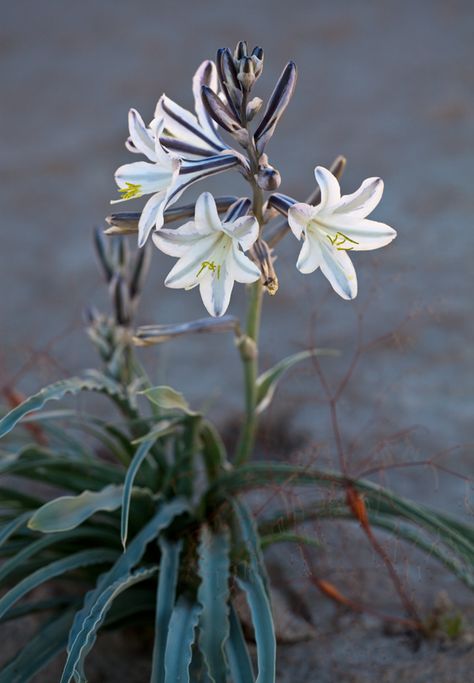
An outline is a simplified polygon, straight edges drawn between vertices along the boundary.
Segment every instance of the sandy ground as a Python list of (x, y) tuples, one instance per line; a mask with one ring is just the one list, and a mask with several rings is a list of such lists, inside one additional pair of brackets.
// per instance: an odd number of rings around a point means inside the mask
[[(351, 193), (366, 176), (381, 175), (386, 182), (385, 198), (374, 216), (398, 228), (399, 238), (386, 250), (354, 256), (361, 286), (356, 304), (337, 300), (320, 274), (303, 277), (294, 268), (298, 246), (292, 240), (282, 246), (277, 264), (281, 287), (277, 296), (265, 302), (262, 361), (264, 367), (287, 353), (317, 344), (340, 348), (342, 356), (323, 365), (331, 383), (337, 384), (349, 365), (356, 343), (357, 315), (362, 316), (362, 344), (367, 348), (340, 402), (340, 421), (343, 441), (352, 472), (360, 472), (391, 462), (429, 461), (436, 456), (444, 467), (471, 477), (473, 336), (472, 293), (474, 138), (473, 4), (469, 1), (421, 0), (417, 3), (383, 2), (262, 2), (181, 3), (113, 0), (71, 2), (18, 0), (3, 7), (0, 28), (1, 135), (0, 176), (1, 233), (0, 266), (1, 383), (14, 383), (26, 391), (95, 363), (82, 329), (81, 312), (89, 302), (106, 305), (91, 246), (91, 227), (102, 222), (114, 194), (113, 169), (130, 159), (123, 147), (128, 107), (136, 106), (147, 119), (162, 91), (186, 106), (191, 105), (190, 81), (196, 65), (220, 47), (244, 37), (266, 49), (266, 65), (259, 92), (266, 97), (286, 60), (293, 58), (299, 66), (299, 80), (293, 100), (269, 148), (271, 162), (283, 173), (282, 191), (302, 199), (313, 189), (312, 170), (316, 163), (328, 165), (339, 152), (349, 159), (342, 189)], [(281, 681), (394, 681), (458, 683), (473, 656), (462, 646), (442, 651), (430, 643), (414, 654), (399, 639), (383, 636), (381, 626), (361, 620), (342, 631), (323, 622), (317, 642), (283, 650)], [(158, 383), (167, 382), (186, 392), (195, 406), (207, 405), (218, 422), (240, 410), (241, 375), (232, 340), (182, 341), (144, 352), (143, 358)], [(320, 384), (313, 366), (306, 367), (279, 393), (269, 417), (290, 422), (308, 446), (292, 458), (335, 466), (335, 448)], [(466, 518), (473, 518), (471, 483), (428, 467), (386, 470), (382, 480), (406, 495)], [(171, 260), (156, 253), (141, 313), (141, 323), (184, 321), (205, 314), (197, 294), (165, 290), (161, 284)], [(405, 555), (413, 568), (406, 576), (428, 610), (439, 590), (447, 588), (455, 603), (466, 610), (473, 598), (441, 572)], [(369, 583), (374, 558), (349, 562), (336, 543), (321, 560), (322, 570), (350, 576), (364, 587)], [(226, 173), (193, 191), (244, 192), (239, 176)], [(233, 298), (232, 313), (243, 313), (243, 288)], [(133, 680), (105, 675), (106, 665), (90, 681)], [(20, 371), (34, 350), (34, 370)], [(147, 680), (145, 667), (135, 680)]]

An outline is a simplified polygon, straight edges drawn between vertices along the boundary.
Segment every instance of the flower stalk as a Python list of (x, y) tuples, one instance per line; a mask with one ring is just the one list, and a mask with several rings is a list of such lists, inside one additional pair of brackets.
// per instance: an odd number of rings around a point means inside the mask
[[(235, 465), (239, 466), (246, 463), (251, 455), (254, 444), (258, 422), (257, 411), (258, 346), (261, 318), (263, 294), (263, 286), (260, 279), (249, 286), (248, 306), (246, 326), (246, 343), (240, 345), (240, 352), (243, 365), (245, 398), (245, 416), (236, 452)], [(259, 235), (261, 235), (264, 223), (263, 209), (264, 203), (263, 191), (258, 185), (255, 178), (258, 173), (258, 154), (253, 139), (249, 136), (250, 142), (248, 151), (252, 169), (250, 180), (253, 192), (252, 211), (259, 225)], [(246, 127), (248, 131), (248, 121)], [(252, 341), (249, 345), (248, 340)]]

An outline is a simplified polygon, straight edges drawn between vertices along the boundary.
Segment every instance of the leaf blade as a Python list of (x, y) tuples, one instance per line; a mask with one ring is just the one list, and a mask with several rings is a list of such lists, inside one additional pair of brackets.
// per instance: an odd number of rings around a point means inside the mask
[(198, 591), (197, 598), (201, 608), (199, 623), (199, 645), (211, 679), (212, 683), (226, 683), (226, 663), (224, 653), (225, 644), (229, 636), (229, 578), (230, 562), (229, 558), (230, 546), (229, 534), (227, 530), (212, 532), (206, 524), (202, 526), (198, 553), (199, 557), (198, 568), (201, 581)]
[(324, 348), (316, 348), (293, 354), (283, 359), (277, 363), (271, 368), (260, 375), (257, 380), (257, 413), (262, 413), (270, 405), (279, 382), (281, 378), (291, 367), (300, 362), (309, 358), (322, 355), (331, 356), (338, 355), (336, 350)]
[(123, 398), (124, 394), (120, 386), (112, 380), (104, 376), (100, 377), (94, 375), (89, 377), (84, 378), (74, 377), (51, 384), (28, 398), (12, 410), (0, 420), (0, 438), (9, 432), (27, 415), (42, 408), (46, 403), (52, 400), (59, 400), (68, 394), (74, 395), (85, 390), (103, 392), (119, 397)]
[(165, 683), (189, 683), (190, 679), (189, 674), (189, 668), (192, 656), (192, 645), (194, 641), (194, 634), (199, 618), (200, 609), (198, 605), (192, 603), (181, 595), (173, 611), (170, 619), (165, 654)]
[(83, 491), (79, 496), (62, 496), (46, 503), (35, 512), (30, 519), (28, 525), (30, 529), (44, 533), (55, 533), (74, 529), (99, 511), (113, 511), (119, 508), (122, 502), (123, 486), (110, 485), (98, 491)]
[(183, 542), (171, 542), (161, 537), (160, 542), (161, 553), (160, 570), (157, 591), (155, 622), (155, 630), (152, 665), (152, 671), (150, 683), (164, 683), (165, 677), (165, 657), (167, 634), (170, 619), (175, 601), (179, 567), (179, 560)]
[(97, 632), (105, 618), (115, 598), (128, 588), (151, 577), (157, 571), (157, 567), (141, 568), (130, 574), (125, 575), (103, 590), (93, 605), (83, 621), (82, 627), (72, 647), (70, 648), (61, 678), (60, 683), (68, 683), (79, 673), (79, 680), (85, 682), (86, 680), (82, 673), (85, 660), (95, 641)]

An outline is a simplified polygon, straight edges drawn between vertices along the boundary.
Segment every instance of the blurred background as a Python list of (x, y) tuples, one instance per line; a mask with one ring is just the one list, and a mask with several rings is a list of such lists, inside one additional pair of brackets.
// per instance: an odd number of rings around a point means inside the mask
[[(313, 190), (313, 166), (330, 164), (338, 153), (349, 160), (341, 185), (345, 194), (354, 191), (365, 177), (377, 175), (385, 179), (385, 196), (373, 217), (397, 228), (399, 237), (387, 249), (353, 256), (360, 280), (357, 302), (344, 302), (334, 295), (322, 275), (303, 276), (294, 269), (299, 245), (291, 238), (278, 249), (279, 293), (265, 299), (262, 366), (315, 343), (341, 349), (341, 357), (321, 363), (331, 386), (338, 386), (359, 344), (363, 352), (340, 401), (340, 427), (354, 473), (395, 462), (432, 461), (464, 476), (438, 475), (433, 466), (384, 469), (383, 481), (409, 496), (472, 519), (472, 462), (467, 451), (474, 440), (472, 423), (474, 199), (474, 7), (471, 0), (368, 1), (318, 1), (160, 2), (149, 0), (84, 0), (80, 2), (16, 0), (2, 7), (0, 28), (1, 130), (0, 383), (26, 391), (94, 364), (96, 358), (83, 331), (82, 312), (89, 303), (105, 309), (107, 300), (92, 248), (92, 227), (103, 224), (116, 190), (112, 175), (117, 166), (132, 160), (124, 147), (128, 110), (132, 105), (149, 121), (162, 91), (185, 107), (192, 107), (191, 78), (200, 61), (214, 56), (216, 49), (244, 39), (265, 49), (265, 68), (255, 93), (266, 99), (286, 62), (292, 58), (300, 68), (296, 92), (267, 150), (283, 178), (281, 190), (302, 200)], [(206, 406), (220, 423), (239, 415), (242, 383), (239, 362), (231, 337), (181, 340), (141, 353), (157, 384), (166, 382), (187, 393), (195, 407)], [(309, 364), (279, 392), (266, 423), (283, 424), (288, 457), (337, 466), (325, 399), (314, 367)], [(141, 324), (186, 321), (206, 314), (197, 294), (165, 289), (162, 283), (174, 260), (155, 251), (139, 319)], [(203, 190), (239, 194), (245, 190), (239, 174), (229, 172), (191, 189), (181, 200), (188, 202)], [(243, 315), (244, 293), (239, 286), (229, 312)], [(138, 209), (143, 204), (130, 202), (124, 209)]]

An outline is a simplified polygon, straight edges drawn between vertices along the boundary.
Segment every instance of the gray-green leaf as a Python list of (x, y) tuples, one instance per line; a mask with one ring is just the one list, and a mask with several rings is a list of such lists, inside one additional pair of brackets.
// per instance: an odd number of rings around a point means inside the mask
[(212, 683), (226, 683), (227, 668), (224, 653), (224, 648), (229, 635), (229, 571), (230, 563), (229, 559), (230, 545), (228, 530), (213, 532), (205, 524), (202, 528), (199, 549), (199, 574), (201, 581), (198, 591), (198, 600), (201, 606), (199, 646), (205, 661)]
[(74, 395), (84, 390), (93, 391), (104, 392), (114, 396), (124, 397), (123, 391), (117, 383), (110, 379), (97, 373), (86, 378), (71, 378), (57, 382), (44, 388), (37, 393), (29, 397), (22, 403), (16, 407), (0, 420), (0, 438), (10, 432), (21, 419), (32, 412), (41, 409), (48, 401), (62, 399), (65, 395), (70, 394)]
[(285, 358), (268, 370), (260, 375), (257, 380), (257, 412), (261, 413), (269, 406), (272, 400), (279, 381), (286, 371), (299, 362), (314, 356), (324, 355), (329, 356), (334, 356), (339, 354), (336, 350), (324, 348), (316, 348), (296, 353)]
[(195, 629), (199, 619), (200, 609), (199, 605), (191, 603), (182, 595), (176, 605), (170, 618), (165, 655), (165, 683), (189, 683), (189, 668), (192, 656), (192, 647), (194, 640)]
[(181, 392), (179, 392), (168, 386), (158, 386), (139, 392), (144, 395), (154, 404), (164, 410), (178, 410), (190, 415), (194, 415), (195, 414), (190, 408), (188, 403)]
[(28, 523), (28, 528), (45, 533), (50, 533), (64, 531), (76, 528), (95, 513), (99, 511), (114, 511), (121, 506), (122, 500), (123, 486), (110, 485), (99, 491), (86, 491), (76, 496), (64, 496), (48, 502), (34, 513)]

